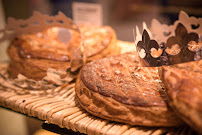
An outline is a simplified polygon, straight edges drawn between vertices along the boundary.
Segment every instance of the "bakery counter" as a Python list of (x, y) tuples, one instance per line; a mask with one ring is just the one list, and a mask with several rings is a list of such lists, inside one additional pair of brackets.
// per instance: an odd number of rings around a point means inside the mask
[(61, 88), (60, 91), (55, 90), (50, 93), (43, 91), (44, 94), (30, 93), (28, 90), (24, 91), (20, 91), (12, 81), (7, 78), (7, 64), (2, 64), (1, 62), (0, 67), (1, 74), (0, 79), (0, 106), (25, 115), (39, 119), (46, 122), (41, 125), (44, 129), (61, 134), (79, 134), (79, 133), (92, 135), (97, 134), (109, 134), (107, 135), (120, 134), (126, 135), (135, 134), (147, 134), (145, 135), (151, 134), (155, 135), (162, 134), (175, 134), (173, 133), (182, 134), (192, 134), (194, 133), (190, 128), (186, 126), (175, 128), (148, 127), (132, 126), (125, 124), (110, 121), (99, 118), (92, 115), (85, 111), (79, 104), (75, 95), (74, 84), (66, 85)]

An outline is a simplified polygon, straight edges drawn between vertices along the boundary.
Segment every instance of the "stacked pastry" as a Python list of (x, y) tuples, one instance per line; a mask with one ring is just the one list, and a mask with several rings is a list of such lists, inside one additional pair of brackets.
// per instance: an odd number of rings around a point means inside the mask
[[(15, 78), (18, 74), (22, 74), (28, 78), (36, 80), (41, 80), (46, 74), (48, 68), (53, 68), (57, 70), (62, 69), (66, 70), (70, 66), (70, 62), (74, 56), (79, 54), (74, 54), (73, 47), (81, 43), (81, 39), (80, 35), (73, 31), (62, 28), (55, 27), (49, 29), (45, 31), (34, 34), (28, 34), (17, 37), (11, 44), (8, 49), (8, 54), (11, 60), (8, 70), (11, 78)], [(85, 55), (88, 59), (87, 60), (89, 61), (100, 58), (110, 55), (118, 54), (120, 51), (119, 47), (116, 47), (116, 43), (117, 41), (115, 33), (111, 27), (107, 26), (100, 27), (96, 27), (88, 25), (80, 26), (81, 34), (84, 41)]]

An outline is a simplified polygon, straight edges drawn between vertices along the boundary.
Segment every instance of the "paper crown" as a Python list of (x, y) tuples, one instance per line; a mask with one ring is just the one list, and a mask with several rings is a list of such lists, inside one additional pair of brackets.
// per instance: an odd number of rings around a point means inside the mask
[(75, 23), (69, 18), (65, 16), (62, 12), (58, 12), (58, 15), (54, 16), (45, 15), (40, 13), (40, 12), (35, 11), (31, 17), (27, 19), (23, 20), (24, 19), (17, 19), (10, 17), (8, 18), (8, 22), (4, 29), (1, 29), (0, 32), (0, 42), (7, 40), (11, 40), (16, 37), (23, 34), (28, 34), (33, 33), (40, 32), (46, 29), (53, 27), (61, 27), (73, 30), (78, 32), (79, 33), (80, 33), (79, 29)]
[[(201, 18), (197, 19), (194, 17), (188, 17), (188, 15), (184, 12), (180, 12), (179, 19), (181, 20), (177, 20), (174, 24), (174, 25), (167, 26), (169, 25), (161, 25), (157, 20), (153, 20), (152, 23), (151, 28), (149, 31), (145, 23), (143, 23), (143, 34), (141, 35), (139, 31), (138, 27), (136, 27), (136, 38), (135, 42), (137, 46), (137, 50), (139, 57), (140, 62), (142, 66), (152, 66), (152, 67), (165, 65), (169, 65), (187, 62), (198, 60), (200, 60), (202, 56), (202, 38), (201, 38), (202, 20)], [(196, 29), (191, 28), (192, 24), (197, 24), (198, 28)], [(150, 38), (152, 37), (153, 39)]]

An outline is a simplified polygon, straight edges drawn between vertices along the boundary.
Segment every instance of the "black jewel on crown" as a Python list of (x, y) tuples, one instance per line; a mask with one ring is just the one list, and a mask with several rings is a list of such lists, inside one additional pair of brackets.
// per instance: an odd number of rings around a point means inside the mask
[(200, 60), (202, 56), (202, 47), (200, 39), (198, 34), (193, 32), (189, 33), (188, 32), (186, 28), (180, 23), (176, 26), (175, 32), (175, 36), (172, 36), (167, 39), (166, 43), (160, 43), (158, 44), (156, 40), (151, 40), (149, 35), (147, 31), (145, 29), (143, 32), (142, 37), (142, 41), (137, 42), (137, 48), (141, 64), (144, 66), (149, 66), (153, 67), (165, 65), (171, 65), (181, 63), (188, 62), (196, 60)]

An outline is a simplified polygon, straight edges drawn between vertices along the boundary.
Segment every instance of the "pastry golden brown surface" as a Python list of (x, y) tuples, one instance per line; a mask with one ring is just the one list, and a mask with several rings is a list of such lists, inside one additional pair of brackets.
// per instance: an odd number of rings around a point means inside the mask
[(114, 121), (126, 123), (131, 125), (152, 126), (177, 126), (181, 124), (181, 120), (178, 119), (171, 109), (167, 106), (166, 102), (165, 91), (161, 82), (159, 78), (157, 68), (138, 67), (137, 57), (134, 52), (124, 54), (93, 61), (85, 65), (81, 70), (78, 78), (76, 84), (76, 94), (81, 105), (85, 110), (94, 115), (102, 118)]
[(118, 46), (117, 45), (117, 40), (116, 35), (114, 31), (110, 26), (96, 27), (91, 26), (87, 25), (80, 25), (80, 29), (84, 40), (84, 46), (85, 52), (84, 52), (87, 57), (87, 61), (90, 61), (108, 56), (120, 54), (121, 50), (122, 49)]
[(162, 79), (164, 84), (167, 89), (168, 102), (169, 104), (180, 118), (185, 121), (188, 125), (197, 131), (201, 134), (202, 134), (202, 128), (201, 130), (202, 124), (202, 60), (198, 60), (200, 61), (195, 61), (187, 63), (183, 63), (175, 65), (169, 66), (163, 66), (162, 73)]
[[(10, 77), (15, 78), (20, 73), (31, 79), (40, 80), (45, 76), (48, 68), (63, 69), (65, 70), (70, 67), (70, 62), (72, 58), (72, 55), (78, 55), (76, 54), (72, 54), (72, 47), (78, 45), (80, 42), (80, 35), (73, 31), (69, 31), (70, 40), (66, 40), (64, 35), (59, 34), (63, 31), (56, 27), (49, 29), (45, 31), (34, 34), (23, 35), (15, 39), (11, 44), (8, 49), (8, 54), (10, 57), (11, 61), (8, 69)], [(88, 25), (83, 25), (79, 27), (84, 41), (84, 52), (86, 57), (88, 62), (89, 61), (107, 56), (116, 54), (120, 52), (120, 48), (116, 44), (117, 41), (115, 33), (112, 28), (108, 26), (96, 27)], [(62, 41), (61, 36), (64, 36)], [(68, 34), (67, 32), (63, 34)]]

